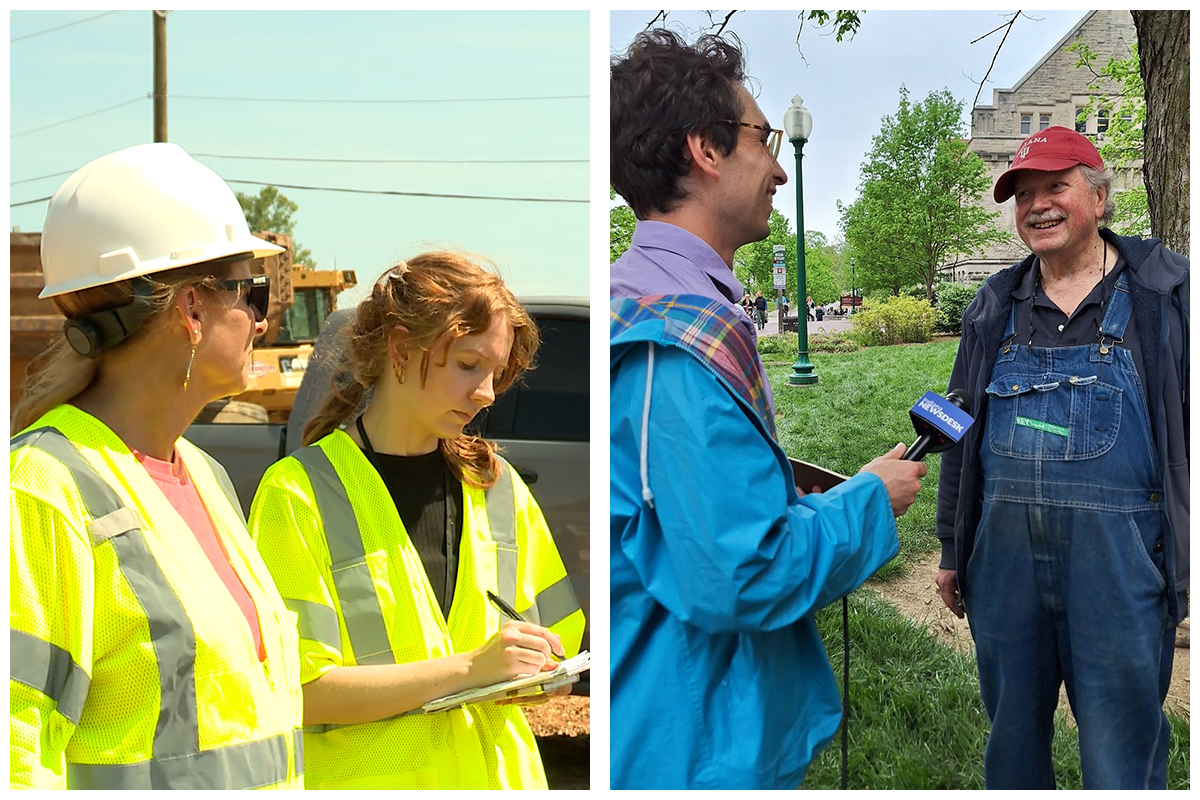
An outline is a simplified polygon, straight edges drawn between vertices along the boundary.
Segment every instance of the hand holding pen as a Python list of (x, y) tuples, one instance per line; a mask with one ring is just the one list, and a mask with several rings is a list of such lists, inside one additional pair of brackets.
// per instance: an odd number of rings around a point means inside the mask
[[(516, 622), (523, 622), (531, 624), (506, 602), (495, 594), (489, 590), (486, 593), (489, 599), (496, 608), (506, 617)], [(551, 634), (554, 638), (554, 642), (547, 638), (546, 640), (551, 646), (549, 654), (550, 659), (556, 662), (562, 662), (562, 656), (554, 652), (554, 645), (556, 642), (561, 650), (561, 642), (557, 642), (557, 635)], [(542, 628), (540, 630), (545, 630), (549, 633), (548, 629)]]

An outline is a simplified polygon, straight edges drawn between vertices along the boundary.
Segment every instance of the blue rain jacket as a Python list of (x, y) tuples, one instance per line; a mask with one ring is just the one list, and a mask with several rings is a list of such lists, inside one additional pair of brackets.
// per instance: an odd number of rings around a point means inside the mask
[(613, 788), (798, 788), (812, 759), (834, 736), (841, 716), (837, 687), (813, 618), (814, 612), (855, 588), (899, 551), (894, 518), (883, 482), (871, 473), (855, 476), (826, 493), (798, 497), (787, 458), (762, 419), (714, 368), (673, 337), (671, 326), (651, 321), (632, 325), (610, 340), (611, 377), (611, 784)]

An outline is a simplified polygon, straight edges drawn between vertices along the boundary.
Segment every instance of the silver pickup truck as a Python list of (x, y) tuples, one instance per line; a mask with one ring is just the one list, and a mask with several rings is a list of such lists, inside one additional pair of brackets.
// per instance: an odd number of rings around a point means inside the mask
[[(542, 339), (536, 367), (472, 423), (471, 430), (494, 441), (530, 487), (547, 520), (584, 613), (590, 621), (589, 428), (589, 309), (587, 297), (528, 297), (520, 300), (538, 324)], [(237, 421), (238, 415), (222, 415), (232, 421), (192, 423), (184, 436), (213, 456), (227, 469), (247, 514), (260, 479), (269, 465), (299, 447), (304, 426), (329, 387), (339, 357), (337, 332), (352, 318), (353, 308), (331, 313), (317, 342), (287, 425)], [(586, 672), (574, 689), (575, 694), (591, 693)], [(589, 648), (590, 627), (584, 633), (583, 648)]]

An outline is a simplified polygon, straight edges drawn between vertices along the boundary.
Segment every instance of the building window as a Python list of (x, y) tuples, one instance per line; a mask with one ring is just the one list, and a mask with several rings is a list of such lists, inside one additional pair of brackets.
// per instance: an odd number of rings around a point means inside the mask
[(1132, 114), (1129, 112), (1123, 112), (1120, 117), (1123, 123), (1127, 125), (1131, 125), (1133, 120), (1132, 119)]
[(1097, 132), (1101, 134), (1106, 132), (1108, 127), (1108, 109), (1101, 109), (1098, 111), (1097, 124)]
[(1026, 135), (1030, 134), (1031, 115), (1022, 114), (1020, 118), (1020, 132), (1022, 135)]
[(1050, 126), (1050, 115), (1046, 114), (1041, 114), (1039, 120), (1039, 130), (1044, 130)]
[(1087, 125), (1087, 118), (1085, 109), (1081, 107), (1075, 109), (1075, 130), (1079, 133), (1086, 133)]

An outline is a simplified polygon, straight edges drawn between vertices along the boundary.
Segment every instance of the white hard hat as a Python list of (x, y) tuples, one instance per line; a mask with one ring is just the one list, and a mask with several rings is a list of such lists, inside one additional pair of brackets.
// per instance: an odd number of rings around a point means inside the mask
[(134, 146), (100, 158), (75, 171), (51, 198), (41, 237), (41, 258), (46, 286), (38, 297), (45, 298), (243, 253), (259, 258), (282, 252), (282, 248), (251, 235), (235, 195), (222, 179), (175, 144), (157, 143)]

